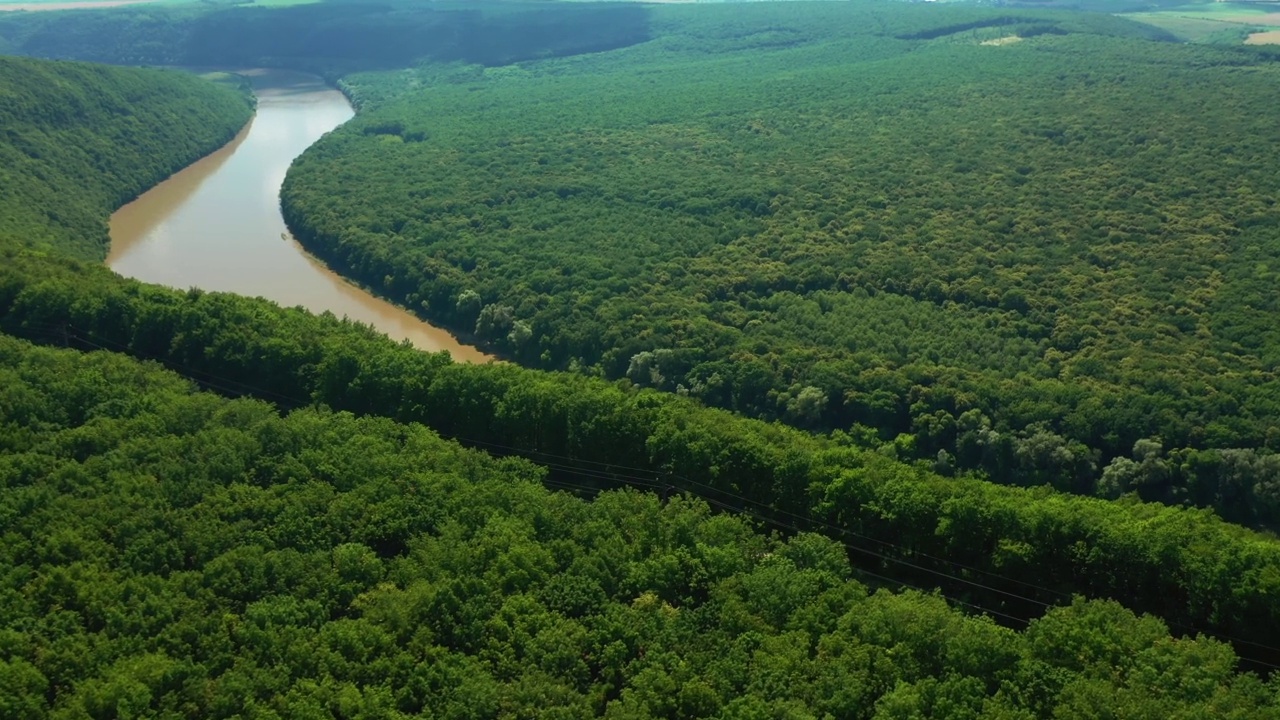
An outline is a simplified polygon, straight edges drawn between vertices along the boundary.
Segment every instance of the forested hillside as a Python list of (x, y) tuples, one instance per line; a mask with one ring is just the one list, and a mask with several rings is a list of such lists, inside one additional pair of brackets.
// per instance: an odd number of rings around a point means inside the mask
[(106, 256), (108, 214), (166, 177), (229, 141), (251, 116), (253, 103), (246, 93), (203, 81), (189, 74), (170, 71), (113, 68), (79, 63), (52, 63), (0, 56), (0, 188), (0, 242), (13, 241), (96, 260)]
[[(347, 76), (343, 83), (367, 112), (299, 158), (285, 185), (285, 215), (303, 243), (340, 270), (528, 365), (592, 373), (689, 395), (709, 404), (817, 430), (865, 425), (941, 468), (980, 468), (995, 481), (1212, 507), (1238, 522), (1271, 525), (1280, 517), (1199, 481), (1209, 466), (1240, 476), (1247, 493), (1280, 491), (1280, 381), (1274, 269), (1280, 266), (1279, 133), (1271, 115), (1280, 67), (1249, 49), (1159, 43), (1149, 28), (1114, 17), (856, 3), (654, 9), (654, 41), (614, 52), (486, 70), (456, 66)], [(1199, 455), (1206, 450), (1248, 454), (1224, 463)]]
[(268, 404), (198, 394), (178, 376), (112, 354), (49, 350), (0, 336), (0, 578), (0, 623), (0, 710), (8, 717), (344, 717), (348, 718), (653, 717), (1029, 718), (1108, 711), (1126, 717), (1275, 717), (1277, 686), (1236, 672), (1230, 647), (1210, 640), (1174, 640), (1160, 621), (1136, 617), (1111, 602), (1079, 603), (1046, 614), (1019, 632), (961, 614), (928, 594), (875, 592), (853, 579), (842, 546), (812, 534), (781, 541), (697, 502), (632, 492), (608, 492), (588, 502), (542, 488), (538, 467), (461, 449), (422, 427), (309, 409), (282, 416)]

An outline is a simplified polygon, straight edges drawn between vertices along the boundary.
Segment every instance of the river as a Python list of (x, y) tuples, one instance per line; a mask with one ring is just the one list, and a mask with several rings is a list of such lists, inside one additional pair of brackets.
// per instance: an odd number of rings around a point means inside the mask
[(448, 350), (455, 360), (481, 363), (491, 358), (398, 307), (369, 294), (341, 278), (305, 252), (287, 232), (279, 207), (279, 191), (290, 162), (316, 140), (354, 116), (346, 98), (311, 75), (274, 70), (249, 72), (259, 104), (254, 118), (231, 143), (178, 173), (113, 214), (110, 220), (111, 247), (106, 264), (121, 275), (182, 289), (191, 287), (263, 297), (285, 306), (302, 306), (316, 313), (326, 311), (371, 325), (397, 340), (409, 339), (417, 348), (430, 351)]

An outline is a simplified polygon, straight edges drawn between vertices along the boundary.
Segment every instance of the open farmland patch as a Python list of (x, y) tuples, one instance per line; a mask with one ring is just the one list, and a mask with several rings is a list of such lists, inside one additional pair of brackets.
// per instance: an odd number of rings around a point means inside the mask
[(1246, 40), (1246, 44), (1256, 45), (1269, 44), (1280, 44), (1280, 30), (1272, 30), (1272, 31), (1253, 33)]
[(153, 3), (159, 0), (81, 0), (69, 2), (34, 2), (0, 3), (0, 12), (25, 11), (49, 11), (87, 9), (101, 9), (132, 5)]

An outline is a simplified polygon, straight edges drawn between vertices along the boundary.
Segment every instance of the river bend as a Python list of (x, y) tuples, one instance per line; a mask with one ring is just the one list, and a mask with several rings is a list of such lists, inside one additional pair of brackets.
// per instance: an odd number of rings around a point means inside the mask
[(317, 313), (326, 311), (374, 326), (396, 340), (408, 339), (415, 347), (430, 351), (448, 350), (456, 361), (483, 362), (490, 357), (405, 311), (350, 284), (309, 255), (287, 232), (279, 207), (279, 190), (292, 160), (323, 135), (354, 116), (346, 98), (314, 77), (296, 72), (271, 70), (249, 72), (258, 100), (257, 114), (232, 142), (166, 180), (112, 215), (110, 222), (111, 249), (106, 262), (116, 273), (180, 289), (195, 288), (264, 297), (285, 306), (301, 306)]

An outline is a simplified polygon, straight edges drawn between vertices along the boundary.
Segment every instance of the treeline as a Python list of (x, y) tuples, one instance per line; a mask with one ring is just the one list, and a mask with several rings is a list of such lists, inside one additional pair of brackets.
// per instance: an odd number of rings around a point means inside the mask
[(584, 476), (603, 487), (628, 484), (658, 492), (688, 491), (728, 509), (749, 514), (785, 531), (817, 530), (846, 545), (859, 568), (917, 586), (934, 587), (998, 613), (1027, 618), (1075, 593), (1116, 599), (1135, 611), (1159, 614), (1182, 632), (1206, 631), (1255, 643), (1237, 647), (1243, 656), (1275, 663), (1271, 648), (1280, 647), (1280, 543), (1198, 511), (1132, 502), (1117, 503), (1034, 489), (1005, 488), (971, 478), (948, 478), (892, 458), (893, 447), (864, 447), (855, 437), (826, 438), (704, 407), (679, 396), (563, 373), (544, 373), (508, 365), (464, 366), (396, 344), (363, 327), (239, 297), (195, 291), (183, 293), (123, 280), (105, 269), (9, 249), (0, 258), (0, 330), (50, 343), (117, 351), (157, 360), (224, 393), (251, 394), (292, 407), (318, 402), (337, 409), (421, 423), (480, 448), (526, 456), (553, 467), (552, 479), (582, 484)]
[(421, 61), (459, 61), (488, 65), (609, 50), (648, 40), (648, 11), (641, 5), (543, 2), (446, 4), (411, 3), (321, 3), (272, 8), (254, 7), (211, 8), (173, 7), (122, 8), (108, 13), (94, 11), (24, 14), (20, 17), (0, 17), (0, 36), (13, 52), (40, 57), (140, 65), (151, 64), (232, 67), (288, 67), (335, 76), (352, 70), (407, 67)]
[(1105, 709), (1127, 717), (1275, 717), (1278, 681), (1235, 672), (1231, 648), (1211, 639), (1175, 640), (1159, 620), (1136, 617), (1113, 602), (1082, 602), (1051, 610), (1019, 632), (953, 610), (937, 595), (876, 591), (854, 580), (841, 545), (812, 534), (780, 540), (694, 500), (625, 491), (604, 493), (590, 502), (542, 488), (540, 467), (463, 449), (420, 426), (309, 409), (282, 416), (270, 404), (200, 394), (175, 374), (110, 353), (41, 349), (0, 335), (0, 578), (0, 623), (0, 712), (27, 720), (67, 717), (342, 717), (346, 718), (647, 717), (1035, 718)]
[(86, 259), (104, 258), (108, 241), (106, 219), (109, 213), (178, 170), (229, 141), (252, 115), (252, 99), (246, 94), (179, 72), (113, 68), (77, 63), (54, 63), (0, 56), (0, 185), (0, 241), (15, 240), (31, 246), (55, 250)]
[[(620, 51), (485, 71), (456, 66), (347, 76), (343, 85), (368, 110), (298, 158), (281, 196), (288, 223), (302, 242), (336, 269), (526, 365), (630, 380), (750, 415), (822, 431), (864, 425), (942, 470), (979, 470), (996, 482), (1209, 507), (1234, 521), (1267, 528), (1280, 522), (1274, 452), (1280, 449), (1280, 333), (1273, 322), (1280, 214), (1268, 198), (1280, 190), (1270, 159), (1280, 148), (1267, 114), (1279, 80), (1272, 62), (1250, 51), (1152, 42), (1135, 22), (1085, 15), (853, 4), (654, 9), (654, 41)], [(998, 47), (983, 43), (1011, 36), (1015, 21), (1056, 31)]]

